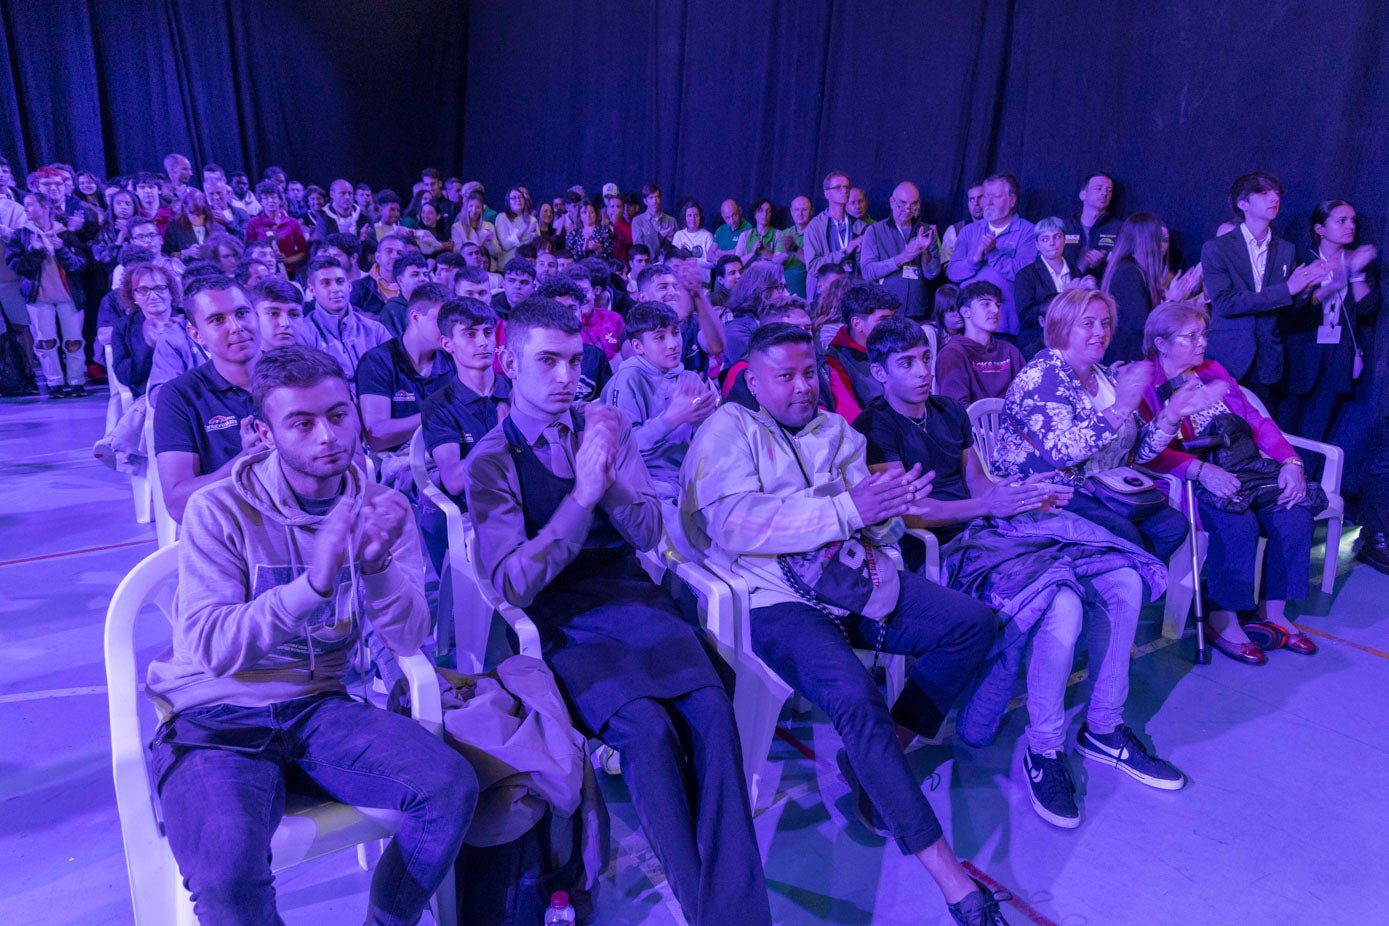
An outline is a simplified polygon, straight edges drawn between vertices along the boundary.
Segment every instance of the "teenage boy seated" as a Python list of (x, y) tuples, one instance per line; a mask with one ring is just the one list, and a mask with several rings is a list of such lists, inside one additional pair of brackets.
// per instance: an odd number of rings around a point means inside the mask
[(937, 390), (939, 394), (953, 399), (965, 406), (984, 398), (1002, 398), (1013, 379), (1026, 363), (1022, 353), (1014, 344), (994, 336), (1001, 322), (1003, 295), (1000, 288), (986, 280), (965, 284), (960, 290), (957, 307), (964, 329), (961, 336), (950, 339), (940, 351), (937, 361)]
[(900, 300), (880, 284), (865, 282), (856, 282), (848, 284), (841, 301), (842, 325), (826, 349), (830, 371), (830, 382), (836, 411), (850, 422), (854, 421), (863, 408), (882, 395), (882, 386), (872, 375), (866, 349), (867, 340), (875, 326), (885, 319), (893, 317), (901, 306)]
[[(582, 337), (584, 341), (601, 349), (610, 362), (621, 347), (624, 323), (622, 317), (611, 310), (599, 307), (596, 303), (596, 296), (606, 273), (600, 274), (585, 261), (577, 263), (559, 277), (574, 284), (582, 293), (582, 301), (579, 307)], [(596, 286), (594, 276), (601, 276)]]
[[(467, 761), (415, 722), (348, 697), (344, 683), (365, 617), (396, 654), (417, 652), (430, 625), (421, 584), (422, 562), (408, 503), (395, 491), (368, 482), (352, 463), (359, 440), (357, 416), (343, 372), (330, 356), (297, 344), (263, 355), (249, 384), (257, 412), (258, 451), (241, 457), (224, 478), (189, 500), (179, 545), (179, 583), (174, 607), (172, 647), (148, 667), (147, 692), (168, 714), (150, 743), (152, 772), (169, 842), (201, 923), (277, 923), (270, 841), (283, 815), (286, 787), (297, 778), (345, 803), (399, 811), (403, 817), (373, 873), (367, 923), (415, 923), (454, 862), (477, 800), (477, 778)], [(205, 290), (190, 308), (204, 330), (236, 328), (238, 289)]]
[(154, 452), (165, 506), (174, 520), (181, 522), (188, 499), (194, 491), (228, 475), (236, 458), (264, 450), (264, 435), (253, 425), (250, 376), (261, 350), (257, 315), (243, 289), (228, 277), (204, 277), (185, 299), (189, 335), (212, 359), (166, 383), (154, 412)]
[(536, 288), (536, 268), (533, 262), (523, 257), (512, 257), (504, 264), (502, 272), (502, 290), (491, 297), (491, 305), (501, 319), (508, 316), (512, 308), (531, 296)]
[(380, 312), (379, 321), (393, 337), (399, 337), (405, 330), (410, 299), (415, 290), (432, 279), (428, 259), (420, 252), (407, 252), (398, 258), (393, 266), (393, 273), (397, 288), (397, 294), (386, 301)]
[(539, 630), (542, 649), (580, 729), (618, 751), (638, 816), (689, 923), (699, 926), (772, 922), (743, 776), (739, 742), (731, 704), (700, 641), (671, 598), (648, 578), (634, 552), (652, 548), (662, 533), (661, 506), (622, 414), (600, 403), (575, 407), (584, 346), (577, 314), (551, 299), (531, 298), (513, 309), (502, 360), (512, 385), (510, 414), (475, 446), (467, 460), (466, 498), (479, 534), (479, 575), (533, 620)]
[(262, 280), (250, 290), (250, 298), (257, 315), (262, 352), (293, 344), (309, 344), (311, 339), (304, 313), (303, 296), (298, 286), (273, 275)]
[(468, 265), (459, 254), (449, 252), (444, 252), (436, 256), (432, 280), (446, 288), (451, 294), (455, 294), (457, 277), (460, 270)]
[(414, 290), (409, 303), (407, 323), (403, 334), (371, 349), (362, 356), (356, 374), (356, 390), (368, 449), (378, 452), (396, 451), (406, 444), (420, 424), (422, 406), (426, 398), (444, 386), (454, 374), (451, 358), (441, 350), (437, 317), (442, 304), (450, 297), (438, 284), (425, 283)]
[(717, 374), (715, 359), (724, 349), (724, 325), (718, 312), (709, 301), (700, 283), (697, 265), (695, 261), (685, 261), (679, 270), (667, 264), (655, 264), (647, 267), (637, 275), (639, 300), (663, 302), (675, 310), (680, 320), (683, 349), (682, 364), (688, 370), (704, 375)]
[(470, 265), (465, 265), (459, 269), (455, 277), (453, 294), (460, 298), (469, 298), (484, 302), (489, 302), (491, 297), (490, 276), (486, 270)]
[(454, 376), (425, 400), (421, 413), (425, 447), (437, 466), (440, 485), (456, 502), (464, 503), (465, 475), (464, 461), (469, 452), (508, 412), (511, 390), (509, 379), (494, 370), (497, 348), (497, 314), (491, 306), (478, 300), (455, 298), (444, 303), (437, 316), (442, 350), (453, 360)]
[[(998, 619), (983, 603), (891, 567), (881, 547), (901, 534), (901, 516), (917, 514), (930, 491), (930, 477), (919, 468), (870, 474), (864, 456), (865, 441), (840, 415), (819, 411), (816, 360), (811, 335), (798, 326), (780, 323), (760, 327), (750, 342), (747, 381), (760, 406), (756, 412), (734, 403), (723, 404), (696, 433), (682, 470), (682, 514), (693, 542), (748, 582), (752, 649), (774, 672), (829, 715), (844, 744), (838, 765), (855, 792), (855, 810), (868, 825), (894, 836), (903, 852), (915, 855), (935, 880), (958, 923), (1002, 924), (995, 901), (956, 859), (902, 749), (914, 735), (935, 736), (953, 703), (974, 676), (998, 633)], [(853, 647), (917, 657), (901, 696), (891, 710)], [(839, 583), (816, 578), (830, 556), (839, 564)]]
[(350, 286), (342, 266), (332, 259), (320, 258), (309, 262), (306, 277), (314, 308), (308, 317), (315, 347), (333, 356), (351, 379), (360, 360), (367, 351), (390, 340), (390, 334), (378, 321), (367, 316), (349, 301)]
[[(580, 386), (576, 400), (581, 402), (597, 400), (612, 375), (612, 369), (607, 356), (602, 348), (585, 340), (582, 353)], [(576, 318), (580, 318), (585, 297), (585, 293), (577, 283), (561, 275), (543, 284), (538, 290), (536, 298), (555, 301), (572, 309)], [(505, 319), (499, 323), (498, 342), (499, 348), (506, 345), (507, 332)]]
[(707, 379), (684, 369), (681, 362), (683, 350), (678, 317), (672, 308), (659, 302), (639, 302), (628, 315), (625, 333), (632, 346), (633, 357), (622, 364), (602, 390), (602, 401), (625, 412), (633, 423), (632, 436), (660, 498), (675, 503), (679, 493), (679, 470), (695, 429), (718, 406), (718, 393)]

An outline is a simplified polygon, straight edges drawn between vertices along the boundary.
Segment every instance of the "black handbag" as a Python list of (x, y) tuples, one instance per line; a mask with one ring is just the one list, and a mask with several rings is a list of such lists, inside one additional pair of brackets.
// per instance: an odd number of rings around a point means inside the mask
[[(1197, 492), (1205, 503), (1223, 512), (1240, 514), (1253, 508), (1257, 510), (1275, 506), (1283, 490), (1278, 484), (1281, 464), (1260, 454), (1250, 426), (1242, 416), (1227, 412), (1214, 417), (1201, 434), (1202, 442), (1209, 448), (1198, 454), (1203, 461), (1222, 468), (1239, 479), (1242, 488), (1232, 496), (1224, 497), (1212, 493), (1198, 482)], [(1318, 483), (1308, 482), (1305, 496), (1296, 506), (1310, 508), (1314, 516), (1325, 510), (1330, 502), (1324, 490)]]

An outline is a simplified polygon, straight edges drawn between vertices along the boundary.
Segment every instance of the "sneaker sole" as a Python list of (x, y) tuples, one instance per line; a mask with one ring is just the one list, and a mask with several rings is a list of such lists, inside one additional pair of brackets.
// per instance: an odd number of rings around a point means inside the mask
[(1043, 820), (1057, 827), (1067, 829), (1074, 829), (1079, 827), (1081, 823), (1080, 816), (1068, 817), (1056, 814), (1048, 809), (1040, 801), (1029, 785), (1029, 795), (1033, 809)]
[(1094, 760), (1104, 765), (1121, 771), (1143, 784), (1156, 789), (1170, 791), (1182, 790), (1186, 783), (1185, 777), (1176, 780), (1162, 779), (1147, 775), (1137, 771), (1126, 765), (1120, 763), (1113, 757), (1107, 754), (1089, 749), (1082, 744), (1077, 743), (1077, 750), (1081, 755)]

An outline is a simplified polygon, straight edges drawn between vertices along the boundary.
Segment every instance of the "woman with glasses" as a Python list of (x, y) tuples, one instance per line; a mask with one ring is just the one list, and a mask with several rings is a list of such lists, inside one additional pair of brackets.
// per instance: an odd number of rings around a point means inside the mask
[(1169, 281), (1169, 233), (1161, 218), (1152, 213), (1139, 212), (1124, 220), (1099, 287), (1115, 299), (1118, 317), (1107, 359), (1111, 362), (1138, 360), (1141, 355), (1145, 320), (1153, 307), (1164, 301), (1179, 301), (1188, 298), (1201, 285), (1202, 271), (1199, 263)]
[(118, 379), (129, 387), (135, 397), (144, 395), (151, 370), (155, 347), (161, 337), (183, 322), (179, 307), (182, 301), (182, 291), (178, 277), (166, 269), (150, 263), (136, 263), (126, 269), (119, 297), (133, 311), (115, 321), (111, 340), (114, 369)]
[[(1267, 645), (1310, 656), (1318, 647), (1285, 617), (1286, 602), (1307, 595), (1313, 518), (1302, 461), (1276, 425), (1249, 402), (1229, 373), (1217, 362), (1205, 359), (1210, 315), (1195, 301), (1161, 303), (1148, 317), (1143, 337), (1144, 351), (1153, 368), (1153, 381), (1138, 412), (1148, 422), (1164, 412), (1175, 390), (1191, 384), (1222, 397), (1180, 418), (1179, 434), (1146, 467), (1198, 483), (1197, 506), (1201, 524), (1210, 536), (1205, 568), (1205, 592), (1211, 608), (1207, 621), (1209, 637), (1217, 649), (1234, 660), (1256, 666), (1268, 662), (1264, 647), (1251, 640), (1248, 629)], [(1251, 493), (1236, 474), (1184, 449), (1184, 441), (1243, 431), (1243, 422), (1260, 456), (1277, 462), (1265, 467), (1276, 474), (1276, 489)], [(1260, 589), (1254, 584), (1260, 535), (1267, 539)], [(1258, 620), (1242, 626), (1241, 616), (1256, 611)]]

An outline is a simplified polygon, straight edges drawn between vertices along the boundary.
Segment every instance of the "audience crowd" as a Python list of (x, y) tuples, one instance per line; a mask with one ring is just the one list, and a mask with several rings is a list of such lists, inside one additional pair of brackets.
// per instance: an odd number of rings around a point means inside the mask
[[(337, 178), (322, 189), (269, 167), (258, 182), (237, 171), (169, 154), (161, 170), (108, 180), (55, 163), (20, 179), (0, 159), (0, 302), (7, 331), (6, 378), (52, 400), (81, 398), (93, 377), (127, 386), (134, 399), (95, 446), (101, 460), (132, 473), (150, 467), (181, 538), (173, 647), (150, 667), (147, 689), (163, 712), (150, 754), (169, 839), (203, 922), (277, 922), (267, 848), (282, 805), (267, 798), (291, 770), (352, 803), (401, 809), (405, 818), (374, 873), (369, 922), (413, 922), (458, 855), (480, 797), (478, 770), (405, 719), (347, 699), (343, 682), (361, 671), (394, 689), (397, 657), (433, 647), (454, 599), (425, 592), (425, 578), (449, 573), (446, 517), (418, 489), (409, 458), (417, 434), (432, 477), (476, 531), (475, 570), (487, 596), (525, 611), (576, 731), (603, 744), (690, 923), (771, 923), (732, 701), (731, 672), (753, 655), (829, 717), (844, 744), (837, 758), (859, 822), (919, 859), (959, 924), (1003, 924), (1000, 897), (972, 877), (950, 847), (905, 755), (915, 742), (951, 735), (974, 749), (988, 748), (1023, 672), (1028, 721), (1020, 781), (1040, 817), (1066, 829), (1081, 824), (1063, 703), (1078, 640), (1086, 636), (1091, 692), (1074, 753), (1156, 789), (1181, 790), (1184, 773), (1125, 718), (1131, 654), (1142, 606), (1164, 595), (1171, 561), (1197, 528), (1210, 535), (1203, 576), (1208, 639), (1230, 659), (1261, 666), (1277, 651), (1317, 653), (1286, 608), (1307, 595), (1314, 518), (1328, 506), (1321, 456), (1299, 454), (1286, 435), (1341, 443), (1356, 461), (1341, 489), (1360, 514), (1359, 560), (1389, 574), (1389, 430), (1373, 386), (1373, 330), (1381, 302), (1375, 247), (1361, 242), (1351, 202), (1319, 201), (1296, 244), (1278, 222), (1284, 189), (1271, 173), (1246, 173), (1229, 187), (1230, 214), (1187, 267), (1159, 214), (1117, 212), (1114, 177), (1079, 176), (1073, 214), (1023, 218), (1018, 177), (999, 172), (969, 187), (965, 215), (938, 230), (912, 182), (897, 183), (881, 219), (844, 172), (826, 175), (818, 197), (719, 203), (716, 225), (688, 198), (667, 215), (661, 188), (573, 187), (546, 201), (517, 185), (490, 203), (485, 187), (427, 169), (404, 195)], [(677, 533), (697, 560), (745, 585), (751, 638), (733, 653), (702, 632), (692, 591), (671, 575), (654, 584), (641, 557)], [(876, 671), (887, 654), (912, 657), (901, 692), (889, 704)], [(1157, 474), (1195, 483), (1194, 511), (1172, 505)], [(352, 665), (360, 641), (372, 668)]]

